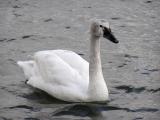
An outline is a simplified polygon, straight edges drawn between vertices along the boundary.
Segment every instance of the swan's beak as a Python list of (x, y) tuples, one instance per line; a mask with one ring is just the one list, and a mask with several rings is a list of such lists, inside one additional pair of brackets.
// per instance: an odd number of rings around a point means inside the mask
[(114, 43), (119, 43), (119, 42), (115, 37), (113, 33), (112, 34), (110, 27), (109, 29), (105, 27), (103, 27), (103, 37), (109, 40)]

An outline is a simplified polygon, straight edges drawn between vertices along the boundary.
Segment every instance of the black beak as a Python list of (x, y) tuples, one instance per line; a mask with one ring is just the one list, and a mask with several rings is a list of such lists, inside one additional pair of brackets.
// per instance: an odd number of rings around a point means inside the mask
[(110, 29), (104, 27), (103, 30), (103, 37), (111, 41), (112, 42), (118, 44), (116, 43), (120, 43), (119, 42), (115, 37), (111, 31)]

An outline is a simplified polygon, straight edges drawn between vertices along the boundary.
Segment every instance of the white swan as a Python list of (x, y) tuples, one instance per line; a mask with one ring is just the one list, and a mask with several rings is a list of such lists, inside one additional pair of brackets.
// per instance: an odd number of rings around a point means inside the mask
[(118, 42), (112, 33), (108, 23), (103, 20), (97, 20), (93, 22), (92, 22), (90, 30), (90, 61), (89, 63), (80, 56), (74, 52), (66, 50), (49, 50), (36, 52), (34, 55), (33, 60), (29, 61), (18, 61), (17, 64), (23, 69), (26, 79), (28, 79), (27, 84), (28, 84), (34, 87), (42, 90), (55, 97), (56, 98), (66, 101), (73, 102), (97, 102), (104, 101), (108, 100), (108, 91), (107, 86), (103, 77), (101, 64), (100, 51), (100, 42), (99, 38), (103, 36), (104, 37), (115, 43), (119, 43)]

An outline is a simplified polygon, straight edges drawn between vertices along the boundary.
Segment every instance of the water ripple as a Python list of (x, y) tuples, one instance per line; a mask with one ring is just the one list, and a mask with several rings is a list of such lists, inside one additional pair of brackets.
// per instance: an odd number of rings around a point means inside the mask
[(122, 85), (114, 87), (119, 90), (124, 90), (126, 94), (127, 93), (132, 93), (132, 92), (136, 93), (140, 93), (146, 91), (146, 92), (150, 92), (155, 93), (160, 91), (160, 88), (152, 89), (147, 89), (147, 88), (143, 86), (144, 87), (137, 87), (137, 88), (133, 86), (129, 85)]
[(136, 93), (140, 93), (144, 91), (145, 90), (147, 89), (144, 87), (134, 88), (136, 87), (125, 85), (119, 85), (121, 86), (117, 86), (114, 88), (121, 90), (123, 90), (127, 93), (131, 93), (132, 92)]
[(25, 120), (39, 120), (41, 119), (30, 117), (26, 118), (23, 119)]
[(30, 106), (26, 105), (16, 105), (18, 106), (13, 106), (8, 108), (11, 109), (22, 108), (25, 109), (34, 110), (34, 108)]

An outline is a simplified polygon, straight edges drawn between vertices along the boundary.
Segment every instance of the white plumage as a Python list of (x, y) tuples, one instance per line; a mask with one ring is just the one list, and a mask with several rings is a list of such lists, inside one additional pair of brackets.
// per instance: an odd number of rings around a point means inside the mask
[[(101, 25), (99, 21), (97, 23), (97, 21), (91, 24), (91, 35), (90, 64), (80, 56), (74, 52), (66, 50), (48, 50), (36, 52), (33, 57), (33, 60), (27, 61), (18, 61), (17, 64), (23, 69), (26, 79), (28, 79), (27, 84), (28, 84), (36, 88), (40, 89), (57, 98), (65, 101), (78, 102), (83, 102), (102, 101), (106, 101), (108, 98), (108, 90), (105, 82), (103, 77), (101, 65), (100, 54), (99, 46), (100, 46), (99, 41), (98, 43), (100, 37), (104, 34), (104, 28), (99, 27), (101, 26)], [(103, 25), (104, 25), (104, 20), (103, 22), (102, 26)]]

